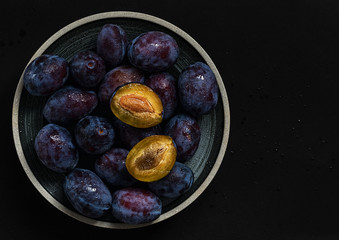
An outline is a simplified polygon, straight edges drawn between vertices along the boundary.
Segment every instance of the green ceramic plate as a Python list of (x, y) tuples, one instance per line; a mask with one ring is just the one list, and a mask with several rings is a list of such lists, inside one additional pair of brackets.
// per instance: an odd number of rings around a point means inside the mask
[[(88, 224), (108, 228), (134, 228), (156, 223), (164, 220), (181, 211), (188, 206), (204, 191), (215, 175), (223, 160), (228, 140), (230, 123), (229, 105), (226, 91), (221, 77), (216, 67), (210, 57), (196, 41), (182, 30), (168, 22), (154, 16), (133, 12), (108, 12), (89, 16), (74, 22), (61, 29), (45, 42), (32, 57), (30, 61), (42, 54), (56, 54), (68, 60), (78, 51), (95, 48), (97, 35), (103, 25), (107, 23), (119, 24), (125, 31), (129, 41), (143, 32), (158, 30), (170, 34), (177, 42), (180, 48), (180, 56), (176, 64), (168, 71), (177, 78), (180, 72), (187, 66), (197, 61), (206, 62), (214, 72), (220, 91), (218, 104), (212, 112), (198, 120), (201, 128), (201, 139), (199, 147), (195, 155), (186, 163), (193, 171), (195, 180), (190, 191), (176, 199), (163, 199), (163, 213), (159, 218), (150, 223), (138, 225), (131, 225), (119, 223), (108, 213), (100, 219), (91, 219), (83, 216), (76, 212), (67, 200), (62, 189), (62, 185), (65, 175), (52, 172), (42, 165), (38, 159), (33, 146), (34, 140), (37, 133), (47, 123), (42, 114), (42, 109), (47, 99), (46, 97), (33, 97), (24, 89), (22, 75), (19, 81), (14, 98), (12, 120), (13, 134), (19, 159), (28, 177), (36, 188), (52, 205), (73, 218)], [(80, 158), (78, 167), (92, 167), (85, 164)]]

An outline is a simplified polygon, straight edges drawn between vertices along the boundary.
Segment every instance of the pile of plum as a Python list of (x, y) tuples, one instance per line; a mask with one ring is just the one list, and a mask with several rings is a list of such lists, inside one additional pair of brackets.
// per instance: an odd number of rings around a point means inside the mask
[[(167, 70), (177, 62), (179, 54), (179, 45), (169, 34), (157, 31), (145, 32), (128, 43), (125, 31), (120, 26), (106, 23), (98, 33), (96, 49), (77, 52), (69, 62), (60, 56), (44, 54), (33, 60), (26, 68), (23, 79), (25, 89), (33, 96), (49, 96), (42, 112), (46, 123), (35, 137), (34, 146), (38, 159), (49, 169), (65, 176), (63, 187), (65, 195), (75, 210), (86, 217), (99, 218), (105, 214), (111, 214), (120, 222), (134, 224), (150, 222), (159, 217), (162, 211), (162, 198), (177, 198), (189, 190), (194, 180), (193, 172), (185, 163), (197, 150), (201, 135), (197, 117), (209, 113), (218, 102), (218, 86), (213, 72), (206, 63), (198, 62), (186, 67), (176, 80)], [(80, 152), (96, 157), (92, 169), (87, 169), (78, 167)], [(94, 115), (94, 111), (99, 105), (108, 111), (111, 117)], [(176, 111), (180, 105), (183, 111)]]

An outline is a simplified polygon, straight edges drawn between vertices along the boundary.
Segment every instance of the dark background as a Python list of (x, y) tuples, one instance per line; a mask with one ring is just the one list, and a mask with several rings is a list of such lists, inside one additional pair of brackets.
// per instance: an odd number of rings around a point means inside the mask
[[(312, 239), (330, 240), (339, 239), (339, 162), (338, 146), (339, 98), (337, 93), (339, 89), (339, 1), (191, 1), (178, 0), (166, 1), (99, 1), (11, 1), (3, 5), (0, 17), (0, 33), (1, 99), (4, 132), (1, 136), (2, 148), (0, 183), (0, 239), (66, 239), (69, 234), (86, 239), (116, 239), (135, 236), (151, 239), (278, 239)], [(45, 200), (33, 186), (25, 174), (16, 154), (11, 131), (11, 112), (15, 89), (24, 68), (37, 49), (54, 33), (71, 22), (92, 14), (117, 10), (125, 10), (147, 13), (167, 20), (188, 33), (203, 47), (213, 60), (223, 78), (229, 98), (231, 113), (231, 131), (226, 155), (219, 171), (204, 193), (185, 210), (165, 221), (145, 228), (130, 230), (114, 230), (98, 228), (78, 222), (62, 213)]]

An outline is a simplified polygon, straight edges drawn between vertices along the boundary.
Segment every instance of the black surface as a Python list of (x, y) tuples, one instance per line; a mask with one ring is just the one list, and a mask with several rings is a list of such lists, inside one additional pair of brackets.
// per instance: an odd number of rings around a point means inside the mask
[[(55, 239), (66, 238), (70, 232), (84, 238), (116, 238), (120, 235), (128, 238), (137, 234), (149, 239), (322, 239), (328, 240), (339, 239), (339, 171), (338, 140), (339, 100), (337, 93), (339, 86), (339, 2), (335, 1), (174, 1), (96, 1), (91, 2), (77, 1), (12, 1), (3, 6), (0, 16), (0, 42), (1, 92), (3, 115), (6, 121), (3, 127), (1, 168), (0, 239)], [(114, 10), (129, 10), (151, 14), (173, 23), (196, 39), (210, 55), (224, 80), (229, 98), (231, 110), (231, 133), (225, 159), (217, 175), (204, 193), (188, 208), (166, 221), (146, 228), (122, 231), (97, 228), (75, 221), (59, 211), (45, 200), (32, 185), (26, 176), (17, 157), (12, 139), (11, 124), (12, 103), (17, 82), (26, 64), (42, 43), (54, 33), (69, 23), (91, 14)]]

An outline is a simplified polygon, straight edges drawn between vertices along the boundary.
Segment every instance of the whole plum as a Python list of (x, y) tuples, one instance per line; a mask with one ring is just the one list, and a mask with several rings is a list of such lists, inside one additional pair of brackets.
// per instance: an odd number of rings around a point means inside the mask
[(37, 96), (46, 96), (51, 94), (57, 90), (62, 87), (68, 78), (69, 74), (69, 67), (68, 63), (65, 59), (55, 55), (50, 55), (46, 54), (40, 56), (36, 58), (29, 64), (25, 70), (23, 78), (24, 86), (28, 92), (32, 95)]
[(185, 162), (192, 157), (198, 148), (201, 136), (200, 127), (197, 121), (192, 117), (186, 114), (179, 114), (174, 116), (170, 119), (166, 125), (164, 130), (164, 134), (168, 135), (173, 138), (173, 139), (176, 144), (177, 150), (177, 160), (181, 162)]
[(138, 224), (150, 222), (154, 220), (160, 216), (162, 209), (162, 203), (160, 199), (153, 193), (145, 189), (139, 188), (124, 188), (119, 190), (118, 190), (113, 193), (112, 213), (115, 218), (121, 222), (129, 224)]
[(126, 158), (129, 152), (128, 150), (121, 148), (112, 148), (106, 152), (98, 158), (96, 159), (95, 164), (95, 170), (99, 177), (100, 177), (106, 182), (110, 185), (116, 187), (128, 187), (133, 185), (136, 181), (128, 172), (125, 164)]
[(127, 40), (126, 34), (124, 30), (120, 26), (113, 24), (105, 24), (100, 31), (97, 38), (97, 46), (96, 50), (99, 55), (107, 62), (108, 67), (112, 68), (117, 66), (121, 63), (124, 58), (126, 52)]
[(186, 192), (190, 189), (193, 183), (194, 177), (192, 170), (186, 165), (180, 162), (176, 162), (173, 167), (169, 174), (165, 177), (157, 181), (153, 182), (147, 183), (148, 188), (159, 197), (175, 198), (180, 196)]
[(179, 55), (179, 48), (177, 43), (174, 38), (167, 34), (159, 31), (152, 31), (141, 34), (132, 41), (128, 48), (127, 55), (130, 63), (136, 67), (148, 72), (160, 72), (166, 70), (170, 67), (176, 62)]
[(106, 71), (105, 63), (103, 59), (99, 55), (92, 51), (88, 50), (82, 51), (74, 55), (70, 63), (70, 69), (71, 74), (76, 82), (83, 87), (90, 88), (94, 87), (104, 78)]
[(96, 107), (98, 103), (98, 100), (95, 92), (91, 91), (86, 91), (70, 86), (65, 86), (57, 91), (52, 95), (48, 99), (43, 109), (43, 115), (48, 122), (51, 123), (62, 124), (60, 125), (68, 124), (72, 122), (77, 121), (81, 118), (91, 113)]
[(65, 173), (73, 169), (77, 165), (79, 157), (78, 151), (73, 141), (70, 133), (67, 129), (55, 124), (47, 124), (40, 130), (35, 138), (34, 148), (40, 161), (48, 168), (56, 172)]
[(127, 83), (136, 82), (140, 83), (144, 83), (144, 75), (142, 71), (132, 66), (128, 65), (122, 65), (113, 69), (106, 73), (104, 79), (100, 85), (98, 92), (98, 97), (101, 103), (106, 106), (109, 107), (110, 103), (110, 100), (112, 95), (116, 89), (118, 87)]
[(200, 62), (196, 62), (185, 69), (180, 75), (178, 81), (178, 89), (179, 97), (181, 104), (186, 111), (190, 114), (197, 117), (203, 115), (208, 114), (213, 108), (217, 104), (218, 98), (218, 87), (215, 76), (213, 72), (207, 64)]
[(83, 215), (89, 217), (94, 218), (98, 218), (104, 215), (111, 207), (112, 200), (112, 196), (109, 190), (102, 180), (93, 172), (86, 169), (76, 168), (66, 176), (63, 186), (64, 191), (69, 201), (75, 209), (77, 211)]
[(162, 134), (162, 130), (160, 125), (158, 125), (148, 128), (137, 128), (124, 123), (118, 119), (116, 119), (113, 124), (118, 133), (118, 136), (120, 143), (128, 149), (130, 149), (136, 144), (143, 139), (149, 136), (154, 135), (160, 135)]
[(115, 132), (113, 126), (107, 118), (96, 116), (85, 116), (75, 125), (74, 134), (76, 141), (81, 149), (85, 151), (86, 153), (91, 154), (101, 154), (107, 151), (113, 146), (115, 138)]
[(166, 72), (161, 72), (163, 73), (156, 73), (151, 75), (145, 80), (145, 84), (153, 89), (155, 93), (157, 93), (161, 100), (163, 105), (164, 111), (163, 119), (165, 120), (170, 118), (174, 113), (177, 107), (178, 102), (177, 93), (177, 86), (176, 79), (170, 74)]

